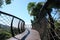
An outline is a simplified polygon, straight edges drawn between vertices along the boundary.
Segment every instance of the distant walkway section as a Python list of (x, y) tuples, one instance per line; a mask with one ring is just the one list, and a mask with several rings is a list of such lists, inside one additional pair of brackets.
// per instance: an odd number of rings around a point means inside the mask
[(29, 32), (20, 40), (25, 40), (30, 33), (30, 30), (26, 30)]
[(41, 40), (39, 34), (36, 30), (31, 29), (30, 32), (30, 33), (26, 39), (24, 40)]

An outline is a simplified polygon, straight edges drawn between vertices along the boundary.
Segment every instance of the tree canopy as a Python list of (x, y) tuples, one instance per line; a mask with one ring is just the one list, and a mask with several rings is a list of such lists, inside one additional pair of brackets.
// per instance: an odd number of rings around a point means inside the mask
[(30, 2), (27, 7), (28, 11), (29, 12), (31, 16), (35, 16), (39, 13), (42, 6), (43, 6), (44, 2), (40, 2), (38, 3), (34, 2)]
[(0, 0), (0, 8), (4, 3), (9, 4), (10, 4), (12, 0)]

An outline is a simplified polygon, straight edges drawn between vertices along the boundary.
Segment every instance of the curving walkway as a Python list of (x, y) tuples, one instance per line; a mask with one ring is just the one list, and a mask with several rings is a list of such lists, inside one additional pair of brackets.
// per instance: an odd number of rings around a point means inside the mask
[(41, 40), (39, 34), (36, 30), (30, 29), (32, 30), (27, 30), (21, 34), (20, 34), (16, 36), (14, 37), (16, 38), (13, 37), (7, 40)]
[(25, 40), (30, 33), (30, 30), (28, 30), (28, 33), (20, 40)]
[(39, 32), (35, 30), (31, 29), (30, 32), (30, 33), (25, 40), (41, 40), (39, 34)]
[(21, 34), (19, 34), (14, 37), (12, 37), (9, 39), (6, 40), (20, 40), (25, 36), (28, 34), (28, 30), (26, 30)]

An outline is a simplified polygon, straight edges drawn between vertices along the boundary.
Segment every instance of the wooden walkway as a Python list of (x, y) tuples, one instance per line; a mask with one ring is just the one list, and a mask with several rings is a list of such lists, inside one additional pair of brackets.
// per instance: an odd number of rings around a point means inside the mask
[[(39, 34), (36, 30), (31, 29), (30, 32), (30, 34), (24, 39), (27, 40), (41, 40)], [(16, 38), (13, 37), (7, 40), (22, 40), (20, 39), (24, 37), (24, 35), (25, 35), (29, 32), (27, 30), (21, 34), (15, 36)]]

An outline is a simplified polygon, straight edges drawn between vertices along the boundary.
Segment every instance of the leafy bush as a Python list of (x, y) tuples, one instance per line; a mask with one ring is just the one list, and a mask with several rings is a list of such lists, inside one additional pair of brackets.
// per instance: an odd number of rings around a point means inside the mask
[(7, 32), (2, 30), (3, 29), (0, 29), (1, 33), (0, 31), (0, 40), (5, 40), (11, 37), (11, 34)]

